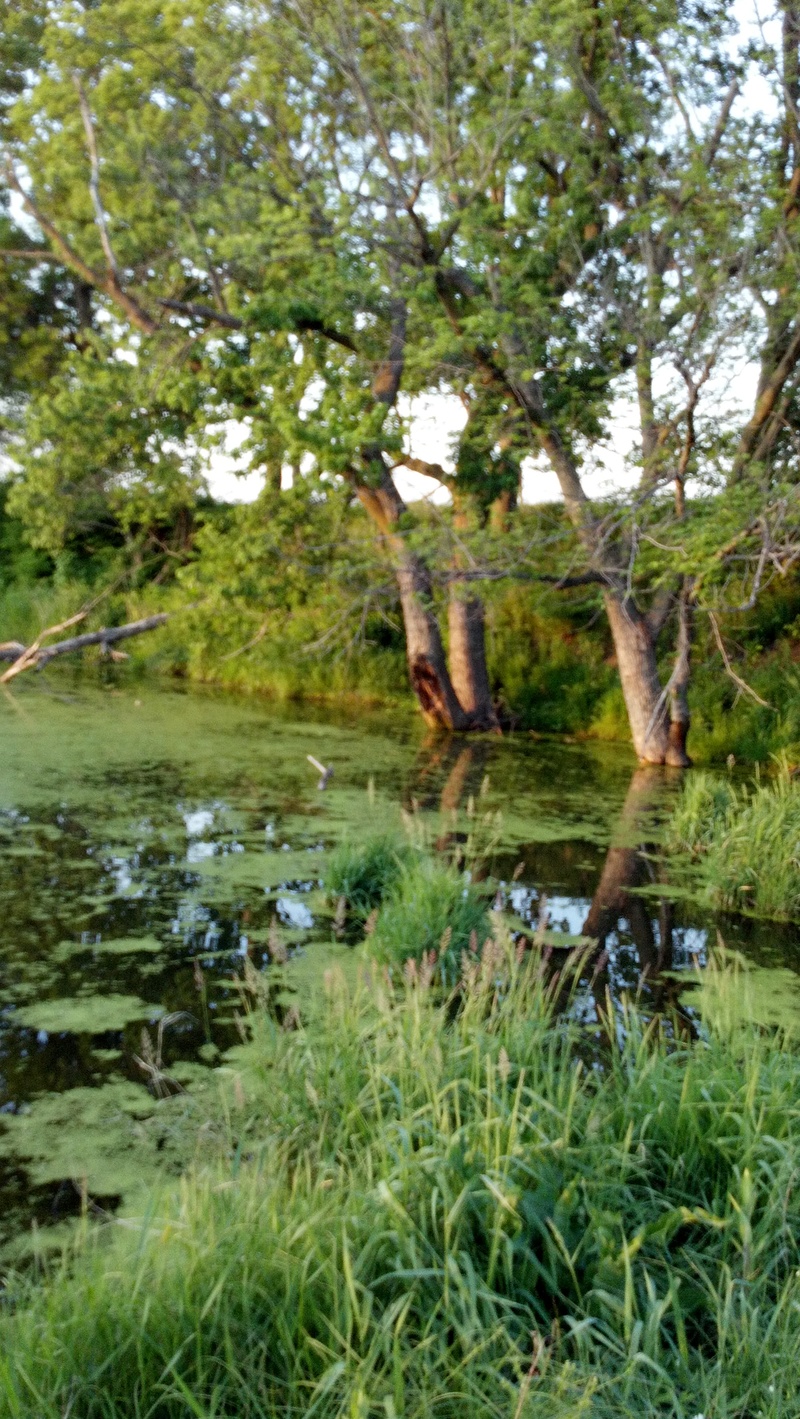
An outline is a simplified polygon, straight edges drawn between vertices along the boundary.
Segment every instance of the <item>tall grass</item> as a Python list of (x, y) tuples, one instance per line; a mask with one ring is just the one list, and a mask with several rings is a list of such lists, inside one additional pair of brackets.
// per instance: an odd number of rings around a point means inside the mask
[(402, 968), (410, 959), (416, 962), (427, 960), (428, 968), (434, 967), (437, 981), (451, 988), (459, 979), (463, 954), (477, 952), (488, 938), (490, 931), (486, 894), (466, 873), (447, 863), (430, 856), (420, 856), (404, 867), (378, 914), (372, 945), (377, 955)]
[(337, 846), (330, 855), (324, 879), (325, 889), (331, 897), (346, 899), (349, 908), (358, 916), (365, 917), (384, 900), (397, 885), (405, 865), (410, 865), (415, 853), (409, 843), (398, 837), (384, 834), (356, 843), (346, 839)]
[(288, 1416), (519, 1419), (628, 1416), (787, 1417), (797, 1412), (800, 1203), (800, 1062), (785, 1040), (771, 1041), (747, 1030), (680, 1047), (629, 1010), (611, 1022), (594, 1068), (580, 1065), (577, 1026), (556, 1016), (535, 955), (519, 962), (506, 946), (489, 943), (463, 979), (460, 1012), (416, 976), (394, 990), (374, 966), (355, 988), (329, 973), (327, 1020), (312, 1032), (282, 1033), (264, 1010), (256, 1012), (243, 1081), (233, 1091), (229, 1161), (217, 1171), (190, 1175), (134, 1223), (91, 1231), (46, 1284), (18, 1281), (9, 1288), (0, 1325), (0, 1413), (14, 1419), (155, 1419)]
[(800, 784), (784, 765), (774, 778), (757, 784), (751, 789), (734, 787), (730, 782), (706, 772), (689, 776), (669, 825), (668, 835), (671, 845), (700, 855), (707, 893), (716, 905), (778, 919), (800, 920)]

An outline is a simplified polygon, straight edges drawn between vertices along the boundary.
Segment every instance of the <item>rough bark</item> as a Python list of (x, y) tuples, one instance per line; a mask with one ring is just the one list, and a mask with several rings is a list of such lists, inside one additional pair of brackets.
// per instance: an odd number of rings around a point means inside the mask
[(691, 649), (693, 616), (691, 579), (686, 578), (682, 587), (678, 604), (678, 633), (675, 664), (670, 682), (670, 719), (668, 752), (666, 762), (674, 767), (688, 767), (691, 763), (687, 750), (687, 740), (691, 720), (688, 697), (691, 669)]
[(480, 598), (460, 596), (454, 588), (451, 593), (448, 609), (449, 641), (449, 665), (452, 684), (460, 705), (468, 717), (473, 730), (498, 730), (499, 723), (492, 699), (485, 654), (485, 618), (484, 607)]
[(612, 634), (620, 677), (635, 751), (642, 763), (658, 765), (670, 762), (669, 718), (666, 698), (659, 679), (654, 643), (645, 618), (630, 600), (613, 591), (604, 593), (604, 602)]
[(462, 730), (472, 727), (469, 716), (461, 705), (450, 676), (437, 620), (432, 608), (432, 590), (427, 569), (420, 559), (403, 548), (402, 559), (398, 558), (396, 573), (406, 636), (406, 650), (410, 679), (424, 718), (429, 725), (455, 730)]
[(380, 470), (375, 485), (354, 481), (355, 491), (366, 512), (383, 537), (393, 560), (404, 624), (407, 658), (411, 683), (425, 721), (432, 727), (463, 731), (471, 727), (469, 717), (461, 706), (450, 677), (439, 627), (433, 608), (432, 588), (429, 572), (421, 558), (411, 550), (396, 528), (405, 506), (384, 464), (373, 456), (373, 466)]

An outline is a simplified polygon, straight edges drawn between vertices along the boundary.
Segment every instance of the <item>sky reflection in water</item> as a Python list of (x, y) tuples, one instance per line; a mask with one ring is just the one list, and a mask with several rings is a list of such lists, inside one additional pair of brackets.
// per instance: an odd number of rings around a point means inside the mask
[[(702, 961), (719, 925), (683, 895), (673, 899), (659, 855), (639, 855), (634, 844), (649, 841), (674, 787), (662, 777), (637, 778), (623, 749), (537, 743), (527, 738), (464, 742), (425, 739), (416, 722), (387, 715), (297, 714), (220, 696), (159, 691), (110, 693), (80, 688), (64, 697), (28, 690), (20, 696), (21, 714), (2, 708), (3, 757), (0, 782), (0, 1250), (35, 1220), (50, 1227), (81, 1207), (82, 1175), (95, 1202), (114, 1207), (137, 1172), (134, 1131), (156, 1108), (139, 1064), (143, 1026), (155, 1034), (163, 1017), (163, 1067), (191, 1092), (200, 1074), (238, 1040), (234, 976), (246, 954), (258, 968), (268, 964), (267, 939), (274, 917), (288, 951), (312, 953), (332, 937), (331, 910), (319, 888), (327, 849), (340, 837), (400, 824), (402, 809), (431, 819), (431, 837), (452, 841), (472, 800), (479, 817), (500, 814), (485, 831), (494, 838), (489, 865), (505, 905), (532, 931), (546, 919), (549, 944), (590, 933), (607, 953), (605, 981), (613, 991), (645, 985), (657, 1006), (680, 996), (670, 974)], [(729, 919), (723, 925), (727, 942), (764, 967), (795, 969), (794, 932)], [(322, 796), (305, 758), (310, 751), (335, 765), (334, 786)], [(576, 1008), (589, 1021), (596, 1006), (588, 988)]]

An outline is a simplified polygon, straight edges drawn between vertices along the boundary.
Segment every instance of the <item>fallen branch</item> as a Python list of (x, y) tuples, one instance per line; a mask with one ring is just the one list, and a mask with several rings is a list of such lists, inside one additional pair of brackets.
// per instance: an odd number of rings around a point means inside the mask
[(85, 609), (63, 622), (43, 630), (31, 646), (23, 649), (18, 655), (9, 669), (0, 678), (0, 684), (6, 683), (36, 663), (44, 640), (63, 631), (85, 619), (87, 612)]
[(68, 621), (44, 631), (30, 647), (21, 649), (12, 642), (0, 647), (0, 659), (14, 658), (14, 662), (0, 678), (0, 685), (5, 684), (17, 675), (30, 668), (41, 668), (55, 657), (95, 645), (101, 645), (105, 649), (114, 643), (136, 636), (165, 624), (169, 618), (168, 613), (161, 613), (118, 627), (106, 628), (65, 639), (46, 646), (41, 645), (45, 639), (84, 619), (86, 611)]

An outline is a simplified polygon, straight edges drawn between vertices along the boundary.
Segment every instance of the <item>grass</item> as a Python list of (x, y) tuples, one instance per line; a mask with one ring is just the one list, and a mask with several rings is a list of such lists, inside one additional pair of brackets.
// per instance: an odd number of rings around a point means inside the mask
[(784, 765), (774, 778), (756, 783), (752, 789), (737, 786), (706, 771), (689, 776), (675, 810), (667, 833), (671, 847), (696, 854), (701, 860), (705, 890), (714, 905), (735, 910), (746, 910), (766, 918), (800, 920), (800, 783)]
[[(230, 1153), (220, 1168), (196, 1172), (123, 1227), (88, 1227), (72, 1255), (43, 1282), (10, 1282), (0, 1320), (0, 1414), (11, 1419), (155, 1419), (289, 1416), (514, 1419), (643, 1416), (788, 1419), (797, 1413), (800, 1203), (800, 1062), (789, 1041), (742, 1027), (683, 1045), (627, 1008), (612, 1021), (592, 1068), (580, 1064), (578, 1027), (555, 1013), (536, 955), (520, 962), (502, 940), (487, 944), (462, 981), (459, 1012), (417, 973), (394, 988), (374, 965), (352, 987), (335, 971), (326, 976), (326, 1024), (287, 1034), (259, 1007), (230, 1088)], [(253, 992), (267, 989), (253, 973)]]
[(381, 835), (356, 843), (346, 839), (331, 852), (324, 879), (324, 888), (333, 899), (345, 898), (349, 909), (358, 917), (366, 918), (398, 884), (404, 867), (413, 860), (413, 850), (408, 843), (397, 837), (389, 835)]
[(380, 909), (375, 926), (373, 948), (381, 959), (403, 968), (410, 959), (435, 969), (437, 980), (449, 987), (454, 986), (460, 976), (462, 956), (465, 952), (473, 954), (482, 947), (490, 933), (486, 895), (464, 872), (432, 857), (424, 856), (404, 867), (393, 890)]

